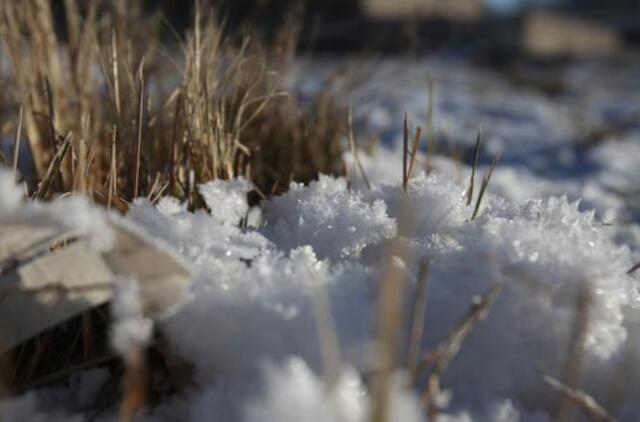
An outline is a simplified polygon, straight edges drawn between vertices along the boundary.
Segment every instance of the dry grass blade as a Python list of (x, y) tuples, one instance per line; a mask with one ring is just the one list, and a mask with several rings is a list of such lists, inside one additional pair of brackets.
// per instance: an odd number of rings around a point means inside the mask
[(70, 132), (65, 138), (61, 146), (52, 160), (45, 176), (41, 182), (35, 195), (34, 196), (35, 199), (43, 199), (54, 182), (55, 178), (59, 175), (59, 171), (64, 158), (69, 148), (72, 135)]
[(435, 351), (427, 354), (423, 363), (423, 367), (430, 366), (432, 367), (427, 379), (427, 387), (423, 395), (422, 402), (427, 409), (431, 421), (436, 419), (439, 413), (437, 403), (437, 399), (440, 393), (440, 380), (441, 376), (446, 370), (449, 364), (459, 351), (464, 342), (480, 322), (484, 320), (504, 287), (503, 283), (496, 283), (491, 288), (487, 294), (483, 297), (474, 297), (472, 301), (472, 306), (465, 317), (460, 322), (440, 344)]
[(482, 181), (474, 209), (471, 219), (474, 220), (477, 216), (479, 212), (483, 197), (490, 182), (493, 172), (499, 161), (499, 158), (495, 158), (493, 161), (491, 166), (488, 171), (484, 176)]
[(640, 270), (640, 262), (634, 265), (628, 270), (627, 269), (627, 274), (632, 274), (638, 270), (639, 268)]
[[(582, 366), (584, 358), (584, 351), (590, 317), (590, 311), (593, 299), (591, 288), (586, 284), (580, 288), (576, 301), (576, 313), (572, 335), (569, 346), (568, 354), (563, 376), (563, 384), (572, 389), (577, 389), (580, 383)], [(572, 401), (564, 394), (559, 403), (556, 418), (556, 422), (565, 422), (573, 419), (572, 414)]]
[(406, 289), (406, 271), (396, 260), (405, 258), (407, 251), (407, 246), (402, 237), (412, 231), (414, 222), (410, 215), (405, 195), (401, 195), (399, 226), (398, 230), (399, 236), (391, 242), (386, 252), (381, 274), (376, 313), (376, 322), (375, 343), (376, 349), (375, 360), (375, 371), (373, 389), (373, 404), (370, 416), (370, 422), (384, 422), (388, 420), (392, 375), (395, 368), (399, 342), (398, 334), (400, 333), (403, 320), (403, 311)]
[(409, 139), (408, 116), (406, 112), (405, 113), (403, 125), (403, 144), (402, 161), (403, 159), (402, 166), (402, 186), (404, 191), (407, 192), (408, 176), (408, 147)]
[(123, 357), (123, 362), (125, 366), (125, 372), (122, 387), (122, 400), (119, 413), (119, 422), (128, 422), (133, 420), (138, 412), (143, 408), (147, 395), (146, 377), (147, 376), (145, 350), (141, 347), (136, 347), (126, 353)]
[(134, 193), (133, 197), (137, 199), (139, 192), (141, 150), (144, 120), (145, 100), (145, 91), (144, 68), (144, 61), (140, 64), (139, 79), (139, 109), (137, 123), (138, 123), (135, 170), (134, 183)]
[(118, 134), (116, 125), (114, 125), (112, 134), (111, 143), (111, 162), (109, 176), (109, 182), (107, 203), (107, 207), (110, 209), (113, 201), (113, 197), (117, 195), (117, 154), (116, 150), (117, 138)]
[(474, 191), (475, 177), (477, 169), (479, 158), (480, 149), (481, 141), (481, 134), (480, 129), (477, 134), (474, 151), (474, 156), (472, 165), (472, 169), (469, 182), (469, 186), (467, 190), (467, 196), (466, 200), (467, 206), (471, 206)]
[(407, 360), (406, 364), (410, 379), (409, 382), (412, 384), (418, 375), (418, 370), (419, 358), (425, 321), (427, 298), (427, 293), (429, 269), (429, 262), (425, 257), (420, 263), (414, 302), (412, 312), (410, 335), (407, 353)]
[(20, 150), (22, 134), (24, 105), (22, 103), (19, 110), (18, 124), (15, 137), (14, 146), (14, 152), (13, 156), (12, 169), (13, 173), (17, 175)]
[(408, 170), (407, 180), (410, 180), (412, 175), (413, 171), (417, 158), (417, 154), (422, 134), (422, 127), (418, 125), (414, 137), (411, 154), (411, 159)]
[(356, 146), (355, 138), (354, 134), (353, 125), (352, 109), (349, 107), (348, 114), (348, 123), (349, 139), (350, 149), (355, 162), (362, 177), (368, 189), (371, 190), (371, 185), (361, 162), (359, 156)]
[(54, 105), (53, 100), (53, 94), (50, 82), (47, 77), (43, 77), (43, 83), (45, 90), (47, 104), (48, 110), (48, 120), (49, 138), (50, 144), (52, 151), (56, 152), (57, 150), (55, 121), (56, 117)]
[(577, 407), (594, 422), (616, 422), (616, 419), (607, 412), (594, 398), (582, 391), (568, 386), (547, 374), (542, 374), (543, 381), (550, 387), (562, 395), (565, 399), (573, 404)]
[(319, 349), (324, 369), (327, 387), (331, 390), (332, 388), (339, 380), (342, 365), (341, 350), (336, 328), (335, 322), (331, 313), (331, 306), (328, 293), (325, 284), (311, 266), (307, 265), (307, 270), (314, 282), (315, 286), (313, 294), (311, 295), (312, 305), (319, 344)]
[(435, 132), (434, 127), (434, 89), (433, 80), (429, 76), (428, 85), (428, 99), (427, 122), (427, 136), (426, 159), (426, 165), (425, 172), (430, 173), (432, 169), (431, 162), (431, 151), (434, 145), (435, 140), (434, 137)]

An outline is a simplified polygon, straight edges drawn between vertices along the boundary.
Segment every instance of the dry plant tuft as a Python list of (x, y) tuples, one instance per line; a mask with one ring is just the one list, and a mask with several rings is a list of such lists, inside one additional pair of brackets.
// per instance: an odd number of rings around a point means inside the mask
[[(308, 182), (319, 174), (340, 172), (341, 140), (345, 132), (345, 111), (338, 107), (336, 97), (328, 91), (320, 93), (309, 107), (302, 107), (284, 87), (279, 74), (295, 49), (295, 25), (288, 25), (270, 46), (248, 35), (239, 45), (225, 39), (214, 13), (196, 1), (193, 27), (182, 39), (177, 34), (175, 46), (163, 45), (159, 33), (164, 21), (158, 14), (143, 14), (142, 0), (109, 2), (64, 0), (67, 42), (58, 39), (50, 2), (45, 0), (7, 0), (0, 3), (0, 27), (1, 51), (9, 58), (11, 73), (0, 78), (10, 89), (2, 109), (18, 110), (18, 143), (23, 133), (29, 144), (35, 172), (29, 180), (30, 189), (37, 192), (45, 181), (48, 188), (38, 196), (45, 198), (61, 192), (85, 192), (97, 201), (126, 208), (124, 204), (139, 196), (157, 196), (158, 191), (174, 195), (196, 207), (200, 203), (194, 185), (207, 180), (246, 175), (264, 192), (270, 192), (275, 184), (286, 187), (291, 179)], [(68, 143), (69, 153), (60, 155), (67, 134), (72, 134)], [(50, 175), (52, 161), (57, 161)]]

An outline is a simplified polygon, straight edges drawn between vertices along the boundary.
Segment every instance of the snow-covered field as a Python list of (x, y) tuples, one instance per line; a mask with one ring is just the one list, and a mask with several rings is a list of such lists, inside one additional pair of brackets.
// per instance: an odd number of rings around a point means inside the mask
[[(421, 261), (430, 261), (422, 350), (433, 351), (478, 299), (498, 283), (505, 286), (485, 319), (477, 325), (443, 375), (439, 421), (552, 421), (559, 396), (541, 381), (541, 372), (563, 379), (578, 312), (578, 297), (590, 292), (580, 386), (620, 420), (634, 421), (640, 413), (640, 389), (635, 371), (640, 358), (640, 307), (637, 278), (626, 273), (640, 258), (639, 193), (640, 124), (629, 124), (590, 147), (577, 146), (584, 133), (612, 122), (629, 120), (640, 111), (640, 82), (635, 64), (580, 63), (565, 69), (566, 92), (555, 98), (507, 83), (500, 75), (457, 60), (406, 62), (395, 60), (376, 63), (370, 76), (349, 93), (359, 128), (383, 139), (370, 155), (359, 153), (373, 189), (368, 189), (352, 165), (349, 179), (324, 176), (307, 186), (292, 184), (289, 192), (250, 210), (245, 199), (251, 184), (242, 179), (199, 186), (209, 210), (192, 211), (168, 196), (155, 205), (138, 199), (125, 217), (188, 262), (193, 277), (188, 301), (153, 324), (166, 335), (172, 352), (195, 365), (195, 385), (146, 412), (145, 420), (242, 421), (367, 421), (371, 403), (371, 374), (375, 367), (374, 329), (381, 283), (389, 261), (407, 282), (406, 309), (413, 301)], [(434, 131), (442, 144), (470, 152), (479, 126), (485, 139), (478, 181), (496, 154), (502, 156), (476, 219), (465, 197), (470, 168), (443, 155), (432, 157), (434, 172), (416, 170), (405, 194), (401, 186), (401, 124), (406, 109), (412, 123), (426, 125), (429, 79), (434, 84)], [(68, 387), (30, 392), (2, 404), (6, 420), (82, 420), (109, 373), (100, 368), (76, 375)], [(411, 387), (400, 368), (393, 381), (390, 421), (426, 421), (420, 403), (424, 380)], [(62, 198), (49, 205), (51, 217), (97, 237), (106, 234), (93, 229), (107, 216), (75, 198)], [(20, 192), (5, 173), (0, 178), (0, 217), (42, 206), (20, 202)], [(302, 95), (313, 91), (333, 65), (300, 62), (296, 82)], [(149, 329), (147, 319), (114, 326), (114, 338), (143, 341)], [(326, 357), (326, 326), (334, 328), (340, 351), (338, 360)], [(409, 321), (396, 333), (402, 350), (407, 342)], [(403, 255), (387, 260), (393, 245), (402, 245)], [(100, 417), (108, 420), (117, 416), (114, 408)], [(337, 365), (338, 377), (330, 377), (331, 364)]]

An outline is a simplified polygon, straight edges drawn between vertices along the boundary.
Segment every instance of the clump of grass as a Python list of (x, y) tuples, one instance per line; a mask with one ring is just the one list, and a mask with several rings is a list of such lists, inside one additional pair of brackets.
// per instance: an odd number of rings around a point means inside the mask
[(0, 38), (3, 51), (10, 60), (11, 74), (0, 77), (11, 89), (2, 109), (22, 110), (19, 126), (29, 144), (36, 174), (27, 181), (33, 193), (42, 183), (67, 134), (73, 134), (69, 147), (43, 197), (65, 192), (84, 192), (100, 202), (127, 202), (138, 196), (154, 196), (158, 189), (198, 206), (195, 184), (213, 179), (247, 175), (263, 192), (270, 192), (275, 184), (285, 188), (290, 180), (310, 181), (320, 173), (340, 172), (341, 140), (345, 132), (344, 111), (329, 91), (320, 93), (309, 108), (300, 106), (285, 88), (280, 77), (282, 68), (295, 49), (296, 31), (283, 30), (271, 46), (249, 36), (238, 44), (226, 39), (214, 13), (196, 1), (193, 27), (182, 37), (176, 35), (175, 44), (169, 47), (161, 42), (160, 31), (172, 31), (158, 14), (143, 14), (142, 0), (127, 2), (120, 0), (98, 7), (98, 1), (65, 0), (67, 42), (59, 42), (49, 1), (41, 0), (21, 1), (9, 0), (0, 4)]

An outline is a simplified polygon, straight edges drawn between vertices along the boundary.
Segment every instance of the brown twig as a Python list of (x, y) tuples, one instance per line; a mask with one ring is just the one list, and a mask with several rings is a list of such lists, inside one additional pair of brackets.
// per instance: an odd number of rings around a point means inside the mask
[(399, 236), (391, 242), (386, 252), (380, 279), (378, 299), (376, 314), (376, 353), (375, 372), (373, 388), (373, 404), (370, 416), (371, 422), (384, 422), (388, 420), (392, 374), (395, 367), (398, 349), (398, 336), (403, 320), (403, 311), (406, 289), (406, 271), (397, 264), (396, 260), (404, 258), (407, 252), (407, 246), (401, 236), (411, 232), (415, 222), (411, 217), (406, 196), (401, 194), (400, 214), (398, 231)]
[(371, 185), (361, 162), (357, 151), (353, 127), (352, 111), (349, 107), (348, 114), (348, 121), (349, 139), (350, 149), (356, 163), (366, 185), (369, 190), (371, 190)]
[(19, 113), (18, 124), (15, 137), (14, 148), (13, 160), (12, 167), (13, 172), (17, 175), (19, 157), (22, 134), (24, 105), (22, 103), (20, 106)]
[[(576, 313), (572, 335), (569, 346), (568, 353), (563, 376), (563, 384), (572, 389), (578, 389), (580, 383), (582, 366), (583, 362), (585, 345), (590, 317), (590, 311), (593, 298), (591, 290), (589, 285), (585, 284), (579, 289), (576, 301)], [(559, 404), (555, 420), (558, 422), (566, 422), (572, 420), (572, 402), (566, 395), (562, 395)]]
[(139, 79), (139, 96), (138, 125), (137, 137), (135, 170), (134, 183), (134, 193), (133, 198), (137, 198), (139, 193), (140, 166), (141, 154), (141, 150), (143, 131), (144, 120), (145, 92), (144, 67), (144, 61), (140, 64)]
[(418, 125), (415, 132), (414, 139), (412, 147), (411, 155), (411, 159), (408, 170), (407, 180), (410, 180), (412, 175), (416, 160), (417, 160), (417, 153), (418, 151), (422, 133), (422, 127)]
[(413, 316), (411, 320), (410, 337), (407, 352), (407, 360), (406, 364), (410, 379), (409, 381), (411, 384), (417, 379), (420, 350), (424, 328), (426, 311), (429, 262), (426, 258), (421, 260), (419, 269), (416, 289), (412, 313)]
[(408, 147), (409, 139), (408, 116), (406, 112), (405, 113), (403, 125), (403, 140), (402, 163), (402, 183), (403, 191), (405, 192), (407, 191), (408, 177)]
[(478, 324), (486, 318), (497, 298), (504, 288), (504, 284), (500, 283), (496, 283), (491, 288), (487, 294), (483, 297), (473, 297), (472, 304), (467, 314), (450, 333), (444, 341), (439, 344), (435, 351), (426, 355), (424, 360), (422, 369), (428, 366), (432, 367), (427, 379), (427, 387), (422, 398), (422, 403), (427, 409), (430, 420), (433, 421), (437, 418), (439, 411), (437, 404), (437, 399), (440, 393), (440, 380), (441, 376), (446, 370), (449, 364), (456, 355), (471, 332), (475, 329)]
[(477, 168), (479, 159), (480, 148), (481, 142), (481, 132), (482, 131), (478, 130), (475, 144), (474, 153), (474, 157), (472, 165), (472, 169), (469, 182), (469, 186), (467, 192), (467, 196), (466, 200), (467, 206), (470, 206), (472, 202), (474, 190), (475, 178)]
[(71, 138), (73, 134), (69, 133), (65, 138), (61, 146), (56, 153), (52, 160), (44, 177), (41, 182), (35, 195), (35, 199), (43, 199), (59, 173), (59, 170), (63, 160), (69, 148)]
[(577, 407), (594, 422), (616, 422), (616, 419), (607, 412), (594, 398), (582, 391), (568, 386), (547, 374), (542, 374), (542, 380), (550, 387), (562, 395), (564, 399)]

